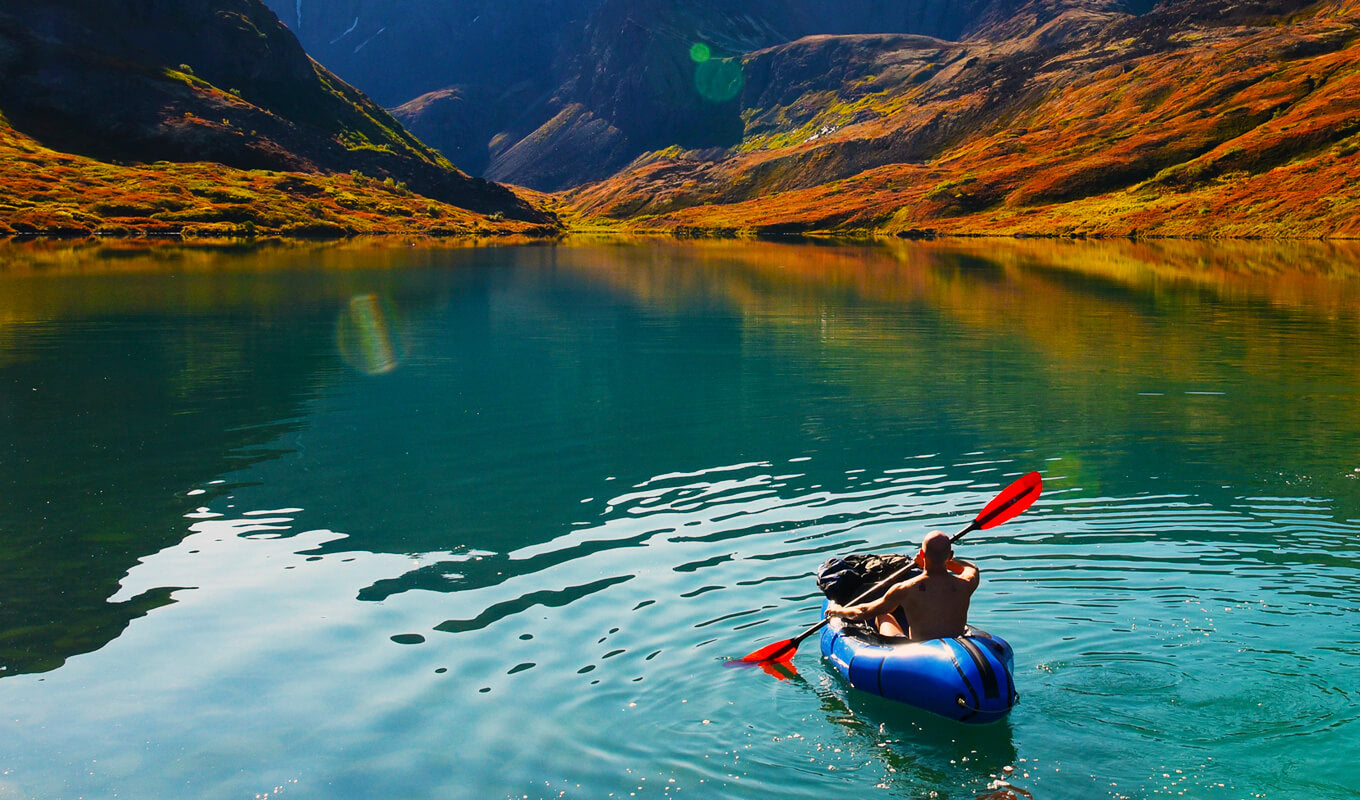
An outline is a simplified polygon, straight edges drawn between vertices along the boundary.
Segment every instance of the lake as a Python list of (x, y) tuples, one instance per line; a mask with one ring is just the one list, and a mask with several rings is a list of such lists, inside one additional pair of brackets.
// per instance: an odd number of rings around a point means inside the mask
[[(946, 240), (860, 245), (741, 242), (609, 242), (494, 248), (346, 245), (208, 249), (32, 244), (0, 248), (0, 798), (604, 798), (609, 797), (1354, 798), (1360, 720), (1360, 247), (1320, 244)], [(1014, 645), (1019, 704), (1002, 723), (971, 727), (913, 712), (848, 688), (807, 641), (788, 681), (722, 663), (815, 624), (821, 599), (811, 576), (825, 559), (846, 553), (911, 551), (929, 529), (962, 529), (1001, 488), (1031, 469), (1044, 474), (1045, 494), (1021, 517), (958, 543), (983, 572), (970, 619)]]

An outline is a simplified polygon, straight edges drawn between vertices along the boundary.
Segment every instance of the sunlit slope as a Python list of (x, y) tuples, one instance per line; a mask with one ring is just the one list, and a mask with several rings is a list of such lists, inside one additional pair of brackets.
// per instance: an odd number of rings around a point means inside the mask
[[(461, 228), (465, 221), (493, 216), (545, 227), (553, 220), (505, 187), (468, 176), (405, 131), (387, 112), (310, 59), (290, 32), (257, 0), (101, 0), (29, 0), (0, 8), (0, 232), (80, 233), (109, 229), (170, 232), (220, 232), (224, 224), (255, 231), (296, 232), (299, 225), (321, 232), (408, 229), (419, 219), (428, 227)], [(277, 173), (310, 176), (283, 180)]]
[(396, 233), (447, 236), (517, 235), (544, 236), (556, 232), (552, 226), (485, 215), (422, 196), (390, 178), (380, 181), (359, 173), (327, 174), (236, 169), (212, 162), (184, 163), (116, 164), (53, 150), (14, 130), (0, 116), (0, 234), (111, 235), (175, 235), (209, 237), (278, 234), (288, 236), (317, 237)]
[(1355, 236), (1360, 233), (1360, 200), (1356, 192), (1360, 145), (1360, 2), (1332, 0), (1316, 4), (1168, 3), (1143, 16), (1073, 10), (1019, 39), (957, 43), (907, 36), (815, 37), (752, 54), (744, 60), (745, 135), (740, 146), (722, 153), (667, 150), (640, 159), (615, 178), (570, 192), (567, 199), (587, 216), (620, 219), (640, 228), (719, 233), (768, 233), (870, 229), (888, 233), (911, 232), (1083, 235)]

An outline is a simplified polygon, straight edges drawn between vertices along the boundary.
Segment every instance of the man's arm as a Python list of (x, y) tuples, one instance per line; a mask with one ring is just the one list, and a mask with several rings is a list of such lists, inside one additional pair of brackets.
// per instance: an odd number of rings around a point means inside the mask
[(951, 559), (946, 565), (949, 570), (957, 575), (961, 579), (968, 583), (971, 591), (976, 589), (980, 582), (980, 571), (976, 565), (970, 562), (956, 559)]
[(833, 603), (828, 605), (826, 617), (840, 617), (855, 620), (872, 619), (881, 614), (893, 611), (901, 604), (902, 595), (906, 592), (911, 581), (907, 581), (895, 585), (879, 600), (852, 606), (839, 606)]

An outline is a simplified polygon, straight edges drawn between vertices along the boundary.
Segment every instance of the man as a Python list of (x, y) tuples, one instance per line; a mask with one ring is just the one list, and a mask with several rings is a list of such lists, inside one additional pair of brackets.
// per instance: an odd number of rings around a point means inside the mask
[[(974, 564), (953, 559), (952, 543), (947, 535), (939, 531), (933, 531), (925, 537), (916, 562), (924, 567), (924, 572), (895, 585), (879, 600), (848, 607), (829, 606), (827, 616), (858, 620), (873, 619), (880, 635), (906, 637), (916, 641), (964, 635), (971, 596), (979, 584), (979, 570)], [(893, 613), (900, 608), (904, 614), (908, 627), (904, 629), (902, 620)]]

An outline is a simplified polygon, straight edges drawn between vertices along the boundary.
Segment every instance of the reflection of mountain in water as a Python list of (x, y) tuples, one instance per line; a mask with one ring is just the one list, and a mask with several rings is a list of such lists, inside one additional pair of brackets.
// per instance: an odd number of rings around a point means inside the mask
[(866, 405), (869, 418), (923, 420), (993, 451), (1016, 452), (1042, 440), (1049, 448), (1044, 457), (1066, 456), (1061, 471), (1087, 490), (1136, 495), (1150, 472), (1177, 486), (1200, 484), (1208, 468), (1251, 478), (1251, 490), (1268, 491), (1283, 476), (1308, 476), (1308, 482), (1359, 515), (1348, 456), (1360, 446), (1360, 434), (1346, 422), (1360, 415), (1360, 379), (1354, 371), (1355, 342), (1360, 341), (1360, 251), (1345, 245), (1309, 243), (952, 241), (873, 248), (699, 244), (681, 251), (628, 251), (628, 269), (580, 257), (574, 265), (593, 279), (658, 305), (698, 290), (727, 300), (743, 320), (743, 335), (796, 343), (828, 369), (814, 374)]

